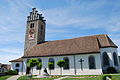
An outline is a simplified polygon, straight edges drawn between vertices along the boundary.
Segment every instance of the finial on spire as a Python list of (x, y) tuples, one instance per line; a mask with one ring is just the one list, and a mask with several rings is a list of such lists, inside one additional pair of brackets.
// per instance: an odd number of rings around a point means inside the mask
[(27, 21), (29, 21), (40, 20), (45, 23), (46, 20), (43, 19), (44, 17), (43, 18), (41, 13), (40, 15), (37, 10), (35, 9), (37, 8), (32, 8), (32, 12), (30, 12), (30, 16), (27, 17)]

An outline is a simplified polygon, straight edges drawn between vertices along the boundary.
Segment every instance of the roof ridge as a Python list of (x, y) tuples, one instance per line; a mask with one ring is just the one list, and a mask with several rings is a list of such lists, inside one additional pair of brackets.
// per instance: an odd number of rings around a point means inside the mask
[[(81, 38), (92, 37), (100, 35), (108, 35), (106, 34), (96, 34), (98, 35), (93, 35), (80, 37), (68, 39), (59, 40), (47, 41), (47, 42), (60, 41), (69, 40)], [(45, 43), (46, 43), (46, 42), (45, 41)]]
[(106, 39), (107, 37), (107, 41), (109, 44), (110, 47), (110, 43), (108, 39), (108, 35), (105, 35)]

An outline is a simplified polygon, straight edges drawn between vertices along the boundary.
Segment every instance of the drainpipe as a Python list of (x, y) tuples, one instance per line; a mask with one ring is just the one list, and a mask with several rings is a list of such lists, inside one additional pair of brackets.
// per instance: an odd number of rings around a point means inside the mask
[(75, 58), (75, 54), (74, 57), (74, 70), (76, 76), (76, 69)]

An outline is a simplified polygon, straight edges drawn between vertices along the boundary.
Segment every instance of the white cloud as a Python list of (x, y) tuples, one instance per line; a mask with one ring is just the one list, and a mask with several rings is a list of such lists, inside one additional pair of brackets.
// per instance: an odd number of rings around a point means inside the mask
[(8, 55), (0, 55), (0, 64), (1, 62), (5, 64), (10, 64), (9, 61), (12, 60), (22, 57), (19, 55), (14, 55), (10, 54)]
[[(102, 28), (108, 32), (105, 33), (109, 33), (114, 42), (119, 46), (120, 46), (120, 36), (116, 36), (119, 35), (120, 27), (120, 21), (119, 10), (116, 10), (116, 9), (120, 7), (119, 2), (111, 4), (111, 0), (108, 3), (108, 0), (102, 0), (104, 1), (99, 0), (95, 1), (93, 0), (92, 2), (88, 0), (66, 0), (71, 4), (65, 7), (60, 6), (62, 7), (51, 8), (43, 10), (43, 9), (39, 7), (39, 12), (41, 12), (45, 15), (43, 15), (47, 21), (46, 23), (49, 25), (54, 26), (57, 28), (51, 27), (48, 29), (47, 30), (47, 36), (48, 40), (56, 37), (57, 36), (56, 34), (62, 35), (64, 33), (71, 33), (69, 30), (71, 29), (64, 29), (65, 27), (69, 28), (69, 26), (76, 26), (78, 30), (79, 28), (80, 30), (85, 29), (90, 29), (95, 28), (97, 29)], [(3, 11), (1, 11), (0, 22), (1, 26), (0, 24), (0, 45), (5, 44), (17, 42), (21, 43), (22, 46), (24, 42), (25, 26), (25, 21), (26, 17), (29, 12), (27, 12), (28, 8), (31, 8), (37, 5), (33, 5), (32, 0), (31, 1), (23, 0), (16, 0), (10, 1), (12, 0), (5, 0), (8, 1), (8, 6), (1, 6), (1, 10), (5, 10)], [(2, 52), (6, 53), (0, 56), (0, 63), (1, 61), (3, 62), (20, 57), (23, 53), (23, 47), (19, 47), (22, 49), (19, 49), (15, 47), (9, 48), (5, 48), (5, 46), (2, 48), (0, 48), (0, 52)], [(102, 7), (103, 10), (100, 11), (104, 11), (104, 6), (107, 6), (105, 5), (110, 6), (108, 5), (113, 5), (114, 7), (109, 12), (105, 14), (106, 13), (99, 12), (99, 9)], [(62, 37), (65, 38), (69, 38), (83, 36), (76, 33), (76, 34), (67, 34)], [(10, 56), (5, 57), (7, 56), (5, 54), (6, 54)], [(115, 10), (117, 11), (115, 13), (114, 9)], [(119, 51), (120, 53), (120, 48)]]
[(0, 52), (2, 52), (12, 54), (18, 55), (19, 54), (23, 54), (23, 49), (13, 48), (0, 48)]

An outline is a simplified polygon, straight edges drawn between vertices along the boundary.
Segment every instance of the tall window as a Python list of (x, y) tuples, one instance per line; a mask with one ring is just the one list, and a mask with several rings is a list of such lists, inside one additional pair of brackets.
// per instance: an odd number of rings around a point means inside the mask
[(17, 64), (14, 66), (19, 67), (20, 66), (19, 63), (15, 63)]
[(34, 28), (34, 23), (31, 23), (30, 26), (30, 28)]
[(113, 55), (114, 63), (115, 66), (118, 66), (118, 62), (117, 55), (114, 51)]
[[(37, 64), (37, 70), (38, 70), (42, 69), (38, 67), (38, 66)], [(42, 60), (40, 59), (37, 60), (42, 63)]]
[(51, 70), (55, 69), (54, 68), (54, 59), (52, 58), (50, 58), (48, 62), (52, 63), (53, 65), (50, 67), (48, 68)]
[(102, 56), (103, 58), (102, 57), (103, 62), (103, 66), (109, 66), (110, 65), (109, 61), (109, 57), (105, 51)]
[(88, 63), (89, 61), (88, 65), (89, 63), (89, 69), (96, 69), (95, 58), (95, 57), (91, 55), (91, 56), (88, 57)]
[(67, 69), (69, 69), (69, 59), (70, 58), (66, 57), (62, 59), (65, 61), (65, 66), (62, 68)]

